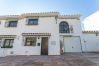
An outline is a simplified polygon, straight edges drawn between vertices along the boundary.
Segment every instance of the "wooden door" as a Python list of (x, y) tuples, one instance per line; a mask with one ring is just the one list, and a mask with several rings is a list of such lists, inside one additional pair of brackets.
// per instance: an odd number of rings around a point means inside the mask
[(41, 46), (41, 55), (48, 55), (48, 37), (42, 37)]

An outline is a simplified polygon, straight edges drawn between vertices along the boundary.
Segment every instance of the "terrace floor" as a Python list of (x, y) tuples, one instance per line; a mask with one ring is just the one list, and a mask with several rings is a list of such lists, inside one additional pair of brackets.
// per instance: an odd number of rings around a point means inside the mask
[(99, 66), (99, 53), (65, 53), (64, 55), (56, 56), (13, 56), (1, 57), (0, 60), (0, 66)]

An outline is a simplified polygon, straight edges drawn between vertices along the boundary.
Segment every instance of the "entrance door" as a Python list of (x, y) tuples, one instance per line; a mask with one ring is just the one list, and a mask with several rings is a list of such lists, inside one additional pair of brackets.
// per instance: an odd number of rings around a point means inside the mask
[(41, 55), (48, 55), (48, 37), (42, 37), (41, 46)]

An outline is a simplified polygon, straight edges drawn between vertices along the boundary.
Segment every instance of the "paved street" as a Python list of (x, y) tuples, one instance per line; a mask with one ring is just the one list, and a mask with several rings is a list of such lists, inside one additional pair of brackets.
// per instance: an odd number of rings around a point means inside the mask
[(99, 66), (99, 53), (66, 53), (66, 54), (58, 56), (9, 56), (2, 58), (0, 58), (0, 66)]

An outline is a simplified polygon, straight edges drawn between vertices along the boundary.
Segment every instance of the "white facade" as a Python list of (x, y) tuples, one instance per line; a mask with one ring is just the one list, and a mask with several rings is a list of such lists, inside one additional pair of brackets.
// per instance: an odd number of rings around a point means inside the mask
[(84, 39), (83, 39), (85, 47), (85, 51), (88, 52), (99, 52), (99, 46), (98, 48), (99, 44), (99, 32), (95, 31), (83, 31), (83, 35)]
[(84, 30), (87, 31), (83, 33), (83, 35), (84, 39), (83, 39), (85, 47), (85, 51), (88, 52), (99, 52), (99, 47), (98, 49), (99, 43), (99, 35), (98, 37), (99, 31), (99, 25), (98, 27), (99, 23), (99, 17), (98, 19), (99, 15), (99, 11), (96, 12), (90, 15), (83, 20), (84, 26)]
[[(48, 41), (47, 46), (48, 46), (47, 50), (43, 50), (46, 51), (48, 50), (48, 54), (46, 55), (60, 55), (60, 53), (65, 52), (92, 52), (90, 51), (94, 52), (99, 51), (98, 47), (97, 47), (99, 44), (98, 40), (99, 38), (95, 38), (97, 37), (93, 34), (91, 36), (89, 32), (89, 34), (84, 32), (82, 32), (80, 20), (80, 15), (67, 15), (63, 16), (61, 15), (57, 12), (49, 12), (45, 13), (30, 13), (19, 15), (0, 16), (0, 40), (1, 38), (0, 43), (1, 46), (0, 51), (0, 56), (15, 55), (42, 55), (42, 48), (44, 41), (43, 43), (42, 38), (47, 37), (48, 39)], [(65, 33), (63, 33), (59, 32), (60, 28), (60, 26), (59, 26), (61, 22), (64, 22), (68, 23), (69, 27), (68, 26), (69, 32)], [(35, 46), (24, 46), (26, 42), (26, 38), (28, 37), (35, 37), (36, 39), (36, 41)], [(13, 46), (12, 48), (2, 48), (3, 44), (7, 43), (4, 41), (8, 39), (14, 39)], [(8, 21), (18, 21), (17, 23), (17, 27), (6, 27), (6, 22), (10, 22)], [(38, 24), (36, 25), (27, 25), (27, 23), (29, 19), (38, 19)], [(91, 39), (88, 38), (92, 37), (94, 36), (94, 38), (92, 40), (94, 39), (93, 44), (89, 44), (93, 42), (90, 42)], [(85, 40), (88, 41), (86, 45)], [(67, 28), (63, 29), (64, 30)], [(91, 47), (94, 46), (93, 48)], [(45, 42), (46, 44), (46, 41)]]

